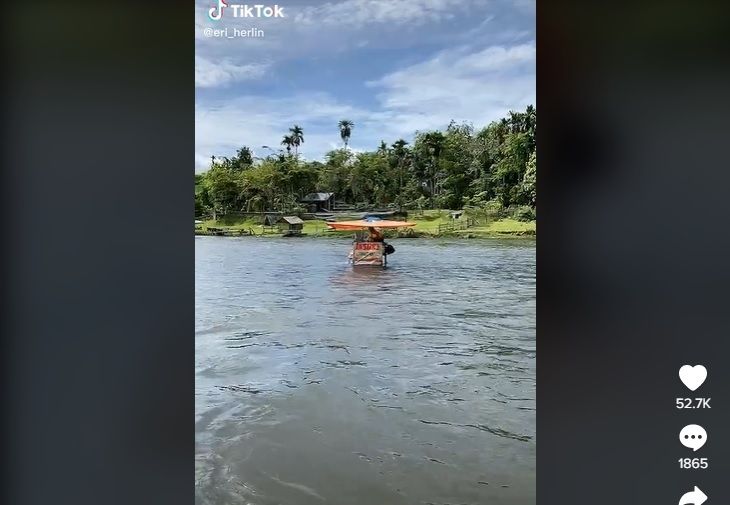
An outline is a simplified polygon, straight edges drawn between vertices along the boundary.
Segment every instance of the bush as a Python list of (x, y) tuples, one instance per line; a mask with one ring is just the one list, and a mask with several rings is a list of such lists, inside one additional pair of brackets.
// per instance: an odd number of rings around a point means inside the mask
[(501, 203), (497, 200), (490, 200), (486, 202), (481, 206), (485, 209), (484, 210), (488, 212), (499, 213), (503, 211), (503, 207)]
[(487, 223), (491, 221), (500, 219), (509, 215), (508, 210), (503, 208), (501, 204), (498, 200), (491, 200), (485, 201), (477, 199), (471, 199), (471, 205), (465, 205), (464, 208), (470, 217), (474, 218), (478, 222)]
[(504, 208), (499, 200), (489, 200), (482, 205), (482, 211), (487, 220), (498, 220), (508, 216), (508, 210)]
[(535, 210), (528, 206), (519, 206), (515, 211), (513, 215), (516, 220), (525, 222), (528, 221), (532, 221), (536, 219)]

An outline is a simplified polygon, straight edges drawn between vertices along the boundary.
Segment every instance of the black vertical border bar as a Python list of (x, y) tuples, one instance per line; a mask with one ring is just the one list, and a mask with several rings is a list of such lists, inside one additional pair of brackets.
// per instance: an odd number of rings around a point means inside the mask
[[(726, 503), (729, 495), (726, 479), (730, 465), (730, 439), (724, 427), (730, 425), (730, 313), (727, 309), (727, 287), (730, 281), (730, 241), (727, 232), (730, 173), (726, 168), (727, 116), (730, 111), (730, 77), (725, 60), (727, 5), (705, 2), (687, 4), (631, 3), (537, 2), (538, 18), (539, 195), (537, 432), (539, 440), (537, 484), (539, 504), (676, 503), (697, 484), (709, 497), (708, 503)], [(708, 382), (692, 394), (680, 382), (677, 371), (684, 364), (704, 364), (709, 370)], [(708, 444), (695, 454), (680, 445), (678, 434), (686, 424), (702, 424), (708, 431)], [(712, 397), (710, 410), (678, 410), (676, 397)], [(709, 457), (708, 470), (681, 470), (678, 462), (681, 457)]]
[(184, 505), (193, 502), (194, 413), (193, 352), (194, 288), (193, 263), (194, 67), (193, 5), (168, 2), (54, 2), (44, 0), (5, 4), (2, 17), (4, 50), (2, 183), (1, 191), (2, 240), (1, 395), (3, 399), (1, 503), (16, 504), (116, 504), (147, 503)]

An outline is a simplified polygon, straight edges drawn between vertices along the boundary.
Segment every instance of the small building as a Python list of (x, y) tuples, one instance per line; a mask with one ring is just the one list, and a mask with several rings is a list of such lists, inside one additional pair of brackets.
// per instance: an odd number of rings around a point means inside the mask
[(450, 214), (450, 216), (452, 220), (456, 220), (461, 218), (463, 214), (463, 211), (452, 211)]
[(265, 214), (262, 225), (262, 234), (272, 233), (276, 233), (278, 225), (279, 219), (280, 221), (281, 215), (279, 214)]
[(334, 204), (335, 194), (330, 192), (317, 192), (308, 194), (299, 201), (308, 206), (308, 211), (313, 213), (320, 212), (328, 212), (333, 210)]
[(303, 235), (303, 229), (304, 221), (300, 218), (296, 216), (282, 216), (278, 221), (279, 230), (285, 237), (294, 236), (299, 236)]

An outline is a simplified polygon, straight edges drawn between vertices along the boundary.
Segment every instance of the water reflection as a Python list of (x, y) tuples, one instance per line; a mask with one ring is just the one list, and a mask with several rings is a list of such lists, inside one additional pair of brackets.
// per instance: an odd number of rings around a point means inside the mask
[(360, 286), (367, 286), (380, 287), (393, 279), (393, 276), (398, 276), (397, 272), (393, 268), (371, 267), (353, 267), (349, 264), (332, 274), (329, 279), (333, 287)]

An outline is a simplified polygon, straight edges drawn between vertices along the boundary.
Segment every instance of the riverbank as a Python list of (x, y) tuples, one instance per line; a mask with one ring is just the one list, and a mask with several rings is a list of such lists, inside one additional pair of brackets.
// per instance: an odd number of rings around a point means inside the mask
[[(468, 238), (525, 237), (536, 237), (536, 221), (521, 221), (511, 218), (466, 220), (470, 217), (466, 214), (457, 220), (451, 219), (449, 211), (425, 211), (421, 214), (409, 215), (408, 221), (416, 223), (416, 227), (387, 232), (385, 237), (416, 238), (434, 238), (445, 237)], [(275, 237), (282, 236), (278, 231), (265, 230), (258, 220), (244, 219), (234, 216), (225, 216), (216, 221), (208, 219), (195, 227), (195, 235), (212, 235), (216, 231), (224, 230), (226, 234), (235, 236), (248, 235)], [(337, 237), (350, 236), (353, 232), (341, 232), (330, 230), (324, 220), (305, 220), (303, 227), (303, 233), (311, 237)]]

